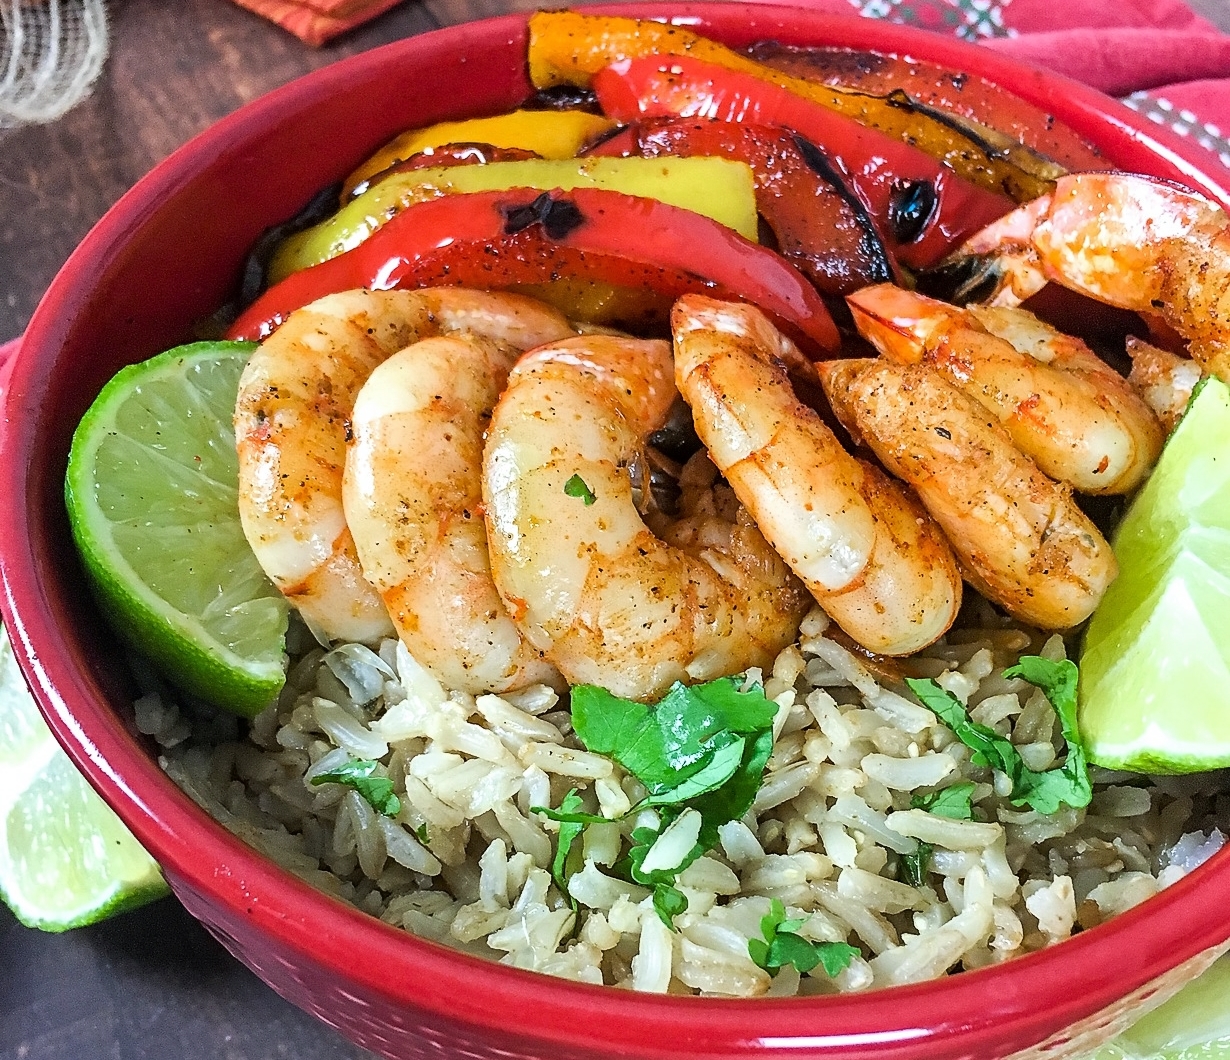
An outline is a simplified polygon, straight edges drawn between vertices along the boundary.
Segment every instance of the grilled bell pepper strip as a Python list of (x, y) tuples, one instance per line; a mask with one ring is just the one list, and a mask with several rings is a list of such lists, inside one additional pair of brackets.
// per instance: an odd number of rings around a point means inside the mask
[(1028, 147), (1069, 171), (1109, 169), (1107, 160), (1075, 131), (1040, 108), (978, 75), (958, 71), (927, 61), (835, 47), (799, 47), (768, 41), (751, 45), (748, 56), (783, 73), (806, 80), (881, 96), (903, 92), (915, 106), (971, 121)]
[(273, 256), (268, 271), (270, 282), (278, 282), (290, 274), (355, 248), (397, 213), (418, 202), (449, 195), (522, 187), (544, 190), (591, 186), (659, 200), (704, 214), (754, 240), (758, 229), (753, 174), (748, 166), (732, 159), (714, 157), (671, 160), (660, 164), (639, 158), (536, 159), (408, 171), (392, 175), (347, 204), (330, 219), (288, 238)]
[(263, 294), (229, 329), (228, 338), (264, 339), (293, 311), (327, 294), (354, 288), (386, 289), (448, 284), (490, 289), (574, 276), (677, 296), (690, 290), (750, 301), (774, 318), (787, 332), (813, 350), (836, 351), (841, 338), (821, 298), (809, 281), (777, 254), (746, 239), (710, 218), (653, 200), (598, 189), (578, 188), (566, 192), (517, 189), (452, 196), (420, 203), (400, 213), (353, 250), (292, 275)]
[(861, 201), (841, 181), (836, 172), (820, 173), (814, 165), (817, 150), (810, 145), (801, 146), (799, 134), (778, 128), (704, 119), (664, 119), (633, 125), (591, 149), (590, 155), (637, 155), (648, 158), (708, 155), (746, 161), (755, 176), (756, 206), (776, 239), (776, 249), (804, 273), (824, 295), (842, 296), (867, 285), (900, 279), (895, 263)]
[(876, 95), (809, 81), (780, 72), (681, 26), (614, 16), (588, 15), (562, 11), (538, 13), (530, 17), (528, 57), (531, 81), (540, 88), (563, 82), (588, 86), (596, 73), (618, 60), (651, 56), (678, 58), (686, 55), (768, 83), (910, 145), (947, 164), (968, 180), (988, 190), (1005, 192), (1020, 203), (1049, 192), (1056, 175), (1053, 164), (1019, 143), (983, 143), (974, 133), (911, 107), (901, 95)]
[(357, 185), (394, 164), (430, 148), (461, 142), (480, 143), (502, 148), (523, 148), (543, 158), (563, 159), (575, 156), (586, 146), (610, 130), (613, 123), (602, 116), (577, 110), (547, 111), (522, 109), (491, 117), (445, 122), (403, 133), (384, 146), (358, 167), (343, 181), (342, 202), (352, 195)]
[(374, 175), (361, 181), (352, 188), (349, 196), (355, 199), (383, 180), (395, 174), (431, 168), (448, 168), (469, 165), (482, 165), (496, 162), (519, 161), (541, 158), (536, 152), (522, 148), (507, 148), (472, 142), (457, 142), (434, 147), (430, 147), (393, 163)]
[[(685, 56), (655, 57), (617, 61), (595, 75), (591, 83), (604, 112), (626, 124), (656, 117), (698, 117), (791, 129), (822, 152), (826, 162), (857, 195), (899, 261), (914, 269), (934, 264), (952, 247), (1013, 208), (1010, 199), (975, 186), (924, 153), (760, 79)], [(904, 199), (913, 195), (921, 195), (932, 204), (914, 238), (891, 238)]]

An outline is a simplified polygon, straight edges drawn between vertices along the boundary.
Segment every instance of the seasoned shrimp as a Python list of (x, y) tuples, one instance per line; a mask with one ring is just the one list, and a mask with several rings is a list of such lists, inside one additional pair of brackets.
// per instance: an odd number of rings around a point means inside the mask
[(677, 387), (692, 409), (697, 432), (718, 467), (767, 538), (834, 621), (859, 644), (879, 654), (900, 655), (917, 651), (941, 637), (955, 619), (961, 596), (961, 579), (952, 553), (939, 530), (914, 498), (872, 465), (850, 456), (815, 412), (796, 399), (781, 361), (794, 355), (789, 343), (755, 307), (686, 294), (675, 305), (672, 313)]
[(1230, 222), (1223, 210), (1202, 197), (1159, 179), (1120, 173), (1087, 173), (1060, 177), (1053, 192), (1023, 206), (974, 235), (939, 267), (966, 280), (956, 294), (993, 305), (1017, 305), (1051, 281), (1114, 306), (1159, 317), (1188, 341), (1191, 355), (1206, 371), (1230, 382)]
[(607, 335), (589, 335), (544, 346), (525, 355), (511, 372), (507, 389), (495, 409), (484, 457), (484, 495), (492, 572), (503, 600), (527, 640), (551, 660), (571, 683), (595, 683), (624, 698), (647, 699), (661, 695), (674, 681), (701, 681), (770, 662), (795, 636), (807, 603), (806, 595), (781, 561), (766, 567), (762, 555), (690, 553), (664, 543), (647, 528), (636, 509), (630, 468), (641, 466), (644, 438), (664, 422), (675, 396), (669, 343)]
[(954, 548), (972, 585), (1015, 617), (1045, 629), (1066, 629), (1089, 617), (1117, 572), (1113, 551), (1097, 529), (1072, 501), (1067, 489), (1041, 474), (1034, 462), (1016, 449), (994, 415), (926, 365), (904, 366), (875, 358), (829, 361), (818, 366), (824, 390), (838, 416), (856, 438), (870, 446), (887, 469), (913, 487)]
[(524, 642), (504, 608), (491, 578), (481, 500), (482, 435), (518, 352), (511, 347), (468, 335), (428, 338), (408, 346), (375, 368), (353, 403), (353, 438), (346, 458), (343, 495), (345, 516), (366, 578), (378, 588), (401, 640), (419, 662), (428, 667), (446, 686), (475, 694), (485, 691), (501, 692), (538, 682), (558, 684), (559, 673)]
[(1126, 350), (1133, 364), (1128, 379), (1157, 416), (1167, 434), (1174, 429), (1186, 408), (1192, 393), (1202, 374), (1198, 366), (1190, 358), (1182, 357), (1129, 335)]
[(848, 295), (856, 327), (884, 356), (901, 364), (926, 363), (997, 415), (1018, 449), (1032, 457), (1046, 474), (1090, 494), (1126, 493), (1140, 483), (1156, 461), (1162, 445), (1162, 429), (1155, 415), (1131, 386), (1080, 340), (1057, 331), (1023, 308), (962, 308), (884, 283)]
[(575, 333), (560, 313), (522, 296), (449, 288), (410, 291), (351, 291), (327, 296), (294, 313), (255, 352), (241, 376), (235, 418), (239, 463), (239, 509), (244, 532), (262, 567), (322, 640), (369, 641), (394, 631), (383, 603), (373, 586), (362, 575), (343, 511), (342, 479), (353, 399), (375, 366), (406, 345), (439, 333), (471, 333), (523, 349)]

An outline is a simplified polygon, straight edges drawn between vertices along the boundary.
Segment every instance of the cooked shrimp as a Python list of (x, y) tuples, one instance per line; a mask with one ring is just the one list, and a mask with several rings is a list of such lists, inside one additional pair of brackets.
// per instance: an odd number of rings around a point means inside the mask
[(871, 447), (887, 469), (913, 487), (954, 548), (970, 584), (1020, 620), (1049, 630), (1070, 628), (1089, 616), (1117, 571), (1112, 550), (1097, 529), (1072, 501), (1067, 489), (1048, 478), (1015, 447), (993, 414), (926, 365), (903, 366), (875, 358), (829, 361), (818, 366), (826, 395), (851, 433)]
[(1206, 371), (1230, 382), (1230, 224), (1224, 211), (1202, 197), (1159, 179), (1120, 173), (1087, 173), (1060, 177), (1053, 192), (1023, 206), (976, 234), (944, 262), (940, 268), (968, 278), (957, 293), (994, 305), (1016, 305), (1052, 281), (1106, 303), (1162, 319), (1188, 341), (1191, 355)]
[(1202, 374), (1198, 365), (1189, 358), (1182, 357), (1129, 335), (1127, 342), (1127, 352), (1133, 364), (1127, 381), (1135, 387), (1158, 418), (1167, 434), (1174, 429), (1186, 408), (1194, 388)]
[(1045, 473), (1085, 493), (1107, 494), (1128, 492), (1140, 483), (1158, 458), (1163, 436), (1157, 417), (1127, 382), (1078, 339), (1058, 332), (1023, 308), (962, 308), (884, 283), (848, 295), (857, 329), (885, 356), (901, 364), (926, 363), (997, 415), (1018, 449), (1032, 457)]
[(663, 423), (675, 397), (669, 343), (589, 334), (543, 347), (524, 356), (510, 374), (509, 384), (494, 413), (484, 457), (484, 495), (492, 572), (503, 600), (527, 640), (554, 662), (570, 683), (595, 683), (628, 698), (646, 699), (660, 695), (676, 680), (699, 681), (769, 663), (779, 650), (795, 638), (807, 597), (783, 563), (766, 570), (762, 556), (691, 554), (663, 542), (646, 527), (635, 507), (630, 467), (644, 466), (640, 456), (645, 437)]
[(511, 347), (468, 335), (428, 338), (408, 346), (376, 367), (358, 393), (353, 409), (353, 438), (346, 458), (343, 495), (345, 516), (366, 578), (378, 588), (400, 638), (414, 657), (449, 687), (476, 694), (485, 691), (501, 692), (538, 682), (559, 683), (559, 673), (524, 642), (504, 608), (491, 578), (481, 500), (482, 435), (517, 354)]
[(241, 377), (235, 416), (239, 463), (239, 509), (244, 532), (262, 567), (322, 640), (369, 641), (394, 631), (381, 598), (361, 572), (342, 506), (342, 476), (354, 397), (374, 367), (391, 354), (416, 340), (442, 333), (472, 333), (522, 349), (574, 333), (561, 313), (525, 297), (452, 288), (412, 291), (351, 291), (327, 296), (295, 312), (254, 353)]
[(755, 307), (685, 294), (672, 311), (677, 386), (692, 409), (697, 432), (718, 467), (767, 538), (834, 621), (859, 644), (879, 654), (900, 655), (917, 651), (941, 637), (955, 618), (961, 597), (961, 579), (952, 553), (939, 530), (909, 493), (874, 467), (849, 455), (816, 413), (796, 399), (781, 361), (791, 346)]

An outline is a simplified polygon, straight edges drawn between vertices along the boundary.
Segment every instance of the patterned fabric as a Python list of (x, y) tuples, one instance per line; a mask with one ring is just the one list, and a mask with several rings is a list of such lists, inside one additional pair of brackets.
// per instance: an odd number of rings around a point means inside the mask
[[(1194, 111), (1183, 105), (1183, 98), (1195, 94), (1204, 102), (1199, 86), (1202, 82), (1195, 82), (1177, 86), (1173, 90), (1156, 92), (1141, 91), (1133, 93), (1122, 99), (1125, 104), (1151, 120), (1193, 139), (1216, 156), (1223, 167), (1230, 171), (1230, 140), (1217, 125), (1201, 120)], [(1209, 90), (1225, 93), (1224, 86), (1216, 85)]]
[(853, 5), (865, 17), (881, 18), (955, 36), (972, 41), (984, 38), (1009, 36), (1014, 32), (1005, 25), (1004, 13), (1011, 0), (852, 0)]

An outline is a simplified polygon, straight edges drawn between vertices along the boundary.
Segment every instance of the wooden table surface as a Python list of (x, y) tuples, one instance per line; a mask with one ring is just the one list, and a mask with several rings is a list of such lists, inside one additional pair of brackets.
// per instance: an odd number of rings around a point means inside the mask
[[(54, 124), (0, 132), (0, 266), (4, 295), (0, 303), (0, 341), (20, 335), (42, 293), (77, 242), (127, 188), (176, 147), (230, 111), (295, 77), (346, 56), (436, 27), (536, 6), (533, 0), (427, 0), (405, 3), (321, 50), (310, 49), (272, 25), (224, 0), (111, 0), (111, 58), (89, 99)], [(0, 1057), (18, 1060), (223, 1060), (338, 1060), (371, 1056), (279, 998), (229, 955), (171, 898), (109, 922), (63, 935), (49, 935), (24, 928), (0, 905)], [(1225, 0), (1187, 0), (1194, 9), (1230, 30), (1230, 7)]]

